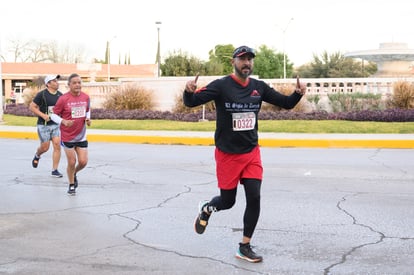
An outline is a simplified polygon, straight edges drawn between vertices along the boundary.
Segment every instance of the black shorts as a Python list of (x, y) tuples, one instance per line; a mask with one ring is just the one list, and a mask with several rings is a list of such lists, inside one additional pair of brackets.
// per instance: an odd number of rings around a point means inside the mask
[(74, 142), (63, 142), (62, 140), (62, 146), (66, 148), (71, 149), (76, 147), (83, 148), (87, 148), (88, 146), (88, 141)]

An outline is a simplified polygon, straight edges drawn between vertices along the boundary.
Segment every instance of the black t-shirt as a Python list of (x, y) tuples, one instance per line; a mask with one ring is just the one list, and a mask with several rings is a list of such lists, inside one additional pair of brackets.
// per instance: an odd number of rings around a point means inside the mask
[(289, 96), (283, 95), (275, 90), (263, 81), (252, 78), (248, 78), (246, 82), (242, 84), (233, 74), (213, 81), (206, 86), (193, 93), (184, 92), (183, 98), (185, 106), (194, 107), (215, 100), (217, 118), (216, 120), (215, 145), (224, 152), (237, 154), (250, 152), (258, 143), (258, 121), (257, 117), (261, 107), (262, 101), (287, 109), (291, 109), (298, 103), (302, 96), (294, 92)]
[[(53, 112), (53, 108), (56, 103), (58, 99), (62, 94), (59, 90), (54, 94), (50, 93), (47, 89), (44, 89), (36, 94), (35, 99), (34, 97), (33, 102), (39, 106), (40, 111), (46, 114), (49, 114), (49, 117)], [(43, 125), (45, 124), (45, 120), (43, 118), (39, 117), (38, 116), (37, 124)], [(48, 125), (57, 124), (51, 120), (46, 124)]]

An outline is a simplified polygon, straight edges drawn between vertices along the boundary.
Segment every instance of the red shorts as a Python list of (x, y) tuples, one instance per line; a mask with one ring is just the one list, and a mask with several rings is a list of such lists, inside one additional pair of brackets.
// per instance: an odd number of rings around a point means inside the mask
[(217, 148), (215, 149), (216, 171), (218, 183), (218, 188), (228, 190), (236, 188), (241, 178), (246, 178), (257, 179), (262, 180), (263, 170), (261, 159), (260, 150), (259, 146), (256, 146), (251, 152), (242, 154), (234, 154), (226, 153), (222, 151)]

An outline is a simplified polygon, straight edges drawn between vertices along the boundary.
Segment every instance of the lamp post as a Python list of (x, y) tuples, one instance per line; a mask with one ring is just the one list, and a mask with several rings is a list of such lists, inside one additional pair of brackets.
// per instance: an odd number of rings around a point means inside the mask
[(157, 64), (157, 76), (160, 77), (160, 64), (161, 60), (160, 51), (160, 29), (161, 21), (156, 21), (155, 23), (157, 26), (158, 41), (157, 52), (157, 58), (156, 56)]
[(108, 41), (107, 46), (107, 57), (108, 65), (107, 63), (108, 69), (108, 74), (107, 81), (110, 82), (110, 62), (111, 64), (110, 59), (110, 45), (112, 41), (117, 37), (115, 36), (114, 36)]
[(290, 19), (287, 24), (285, 28), (283, 30), (283, 65), (284, 79), (286, 79), (286, 59), (285, 42), (285, 35), (288, 28), (290, 24), (293, 19), (294, 18), (290, 18)]

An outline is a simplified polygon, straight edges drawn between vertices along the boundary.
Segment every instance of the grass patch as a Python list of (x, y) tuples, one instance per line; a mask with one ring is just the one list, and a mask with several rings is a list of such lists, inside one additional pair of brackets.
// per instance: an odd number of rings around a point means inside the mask
[[(259, 120), (259, 132), (299, 133), (353, 133), (376, 134), (414, 134), (414, 122), (377, 122), (330, 120)], [(129, 130), (154, 130), (177, 131), (215, 131), (215, 121), (201, 122), (188, 122), (164, 120), (92, 120), (92, 124), (91, 129)], [(12, 126), (36, 126), (37, 117), (24, 117), (5, 114), (3, 116), (4, 124)]]

